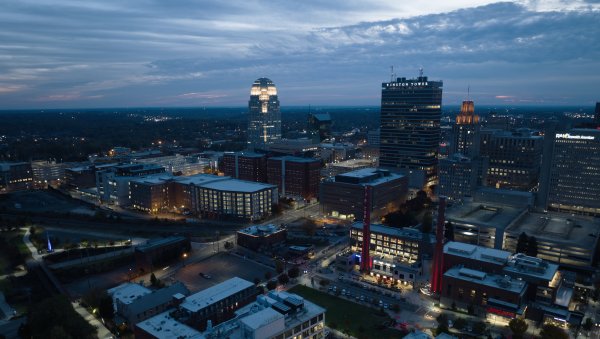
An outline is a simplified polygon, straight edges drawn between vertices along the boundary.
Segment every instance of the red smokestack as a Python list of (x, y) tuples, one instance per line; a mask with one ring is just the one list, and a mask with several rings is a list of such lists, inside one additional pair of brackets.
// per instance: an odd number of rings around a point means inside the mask
[(439, 199), (438, 216), (436, 230), (436, 244), (434, 253), (432, 270), (431, 281), (431, 293), (440, 293), (442, 287), (443, 265), (443, 253), (444, 237), (445, 215), (446, 199), (444, 196), (440, 196)]
[(366, 273), (370, 272), (371, 268), (370, 247), (370, 221), (371, 199), (371, 186), (367, 185), (365, 187), (364, 201), (363, 204), (364, 208), (363, 215), (363, 231), (362, 236), (363, 240), (362, 244), (361, 263), (361, 271)]

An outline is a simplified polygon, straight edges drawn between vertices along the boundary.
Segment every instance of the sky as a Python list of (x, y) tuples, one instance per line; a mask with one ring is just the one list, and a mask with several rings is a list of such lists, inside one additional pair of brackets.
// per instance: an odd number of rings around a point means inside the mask
[(380, 105), (381, 82), (389, 81), (393, 73), (398, 77), (417, 77), (420, 69), (431, 79), (444, 81), (443, 104), (457, 105), (468, 96), (478, 104), (495, 105), (592, 105), (600, 96), (600, 0), (524, 0), (504, 2), (466, 0), (430, 1), (305, 0), (301, 1), (200, 0), (3, 0), (0, 9), (0, 109), (54, 108), (218, 106), (246, 106), (252, 81), (260, 77), (268, 77), (276, 84), (282, 106)]

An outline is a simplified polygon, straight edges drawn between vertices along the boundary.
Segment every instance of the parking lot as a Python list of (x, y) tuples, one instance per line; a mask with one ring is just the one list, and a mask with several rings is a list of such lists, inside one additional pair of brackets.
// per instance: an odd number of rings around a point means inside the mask
[[(255, 278), (259, 278), (263, 282), (266, 272), (271, 272), (272, 276), (275, 276), (275, 271), (271, 268), (237, 256), (226, 253), (222, 253), (197, 263), (187, 264), (169, 277), (169, 279), (182, 282), (193, 292), (207, 288), (234, 277), (238, 277), (253, 282)], [(205, 275), (205, 277), (201, 276), (201, 273)]]

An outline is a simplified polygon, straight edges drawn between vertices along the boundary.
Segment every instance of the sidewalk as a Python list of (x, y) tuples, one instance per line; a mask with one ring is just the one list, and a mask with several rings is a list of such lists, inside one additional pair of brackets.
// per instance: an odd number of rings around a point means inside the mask
[(97, 319), (84, 308), (77, 303), (72, 303), (74, 309), (78, 313), (91, 325), (97, 329), (97, 337), (100, 339), (110, 339), (115, 338), (109, 330)]

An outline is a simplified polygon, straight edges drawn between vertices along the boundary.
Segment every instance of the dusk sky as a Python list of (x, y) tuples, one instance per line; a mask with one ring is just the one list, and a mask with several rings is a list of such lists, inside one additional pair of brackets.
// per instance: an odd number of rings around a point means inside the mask
[(471, 87), (471, 97), (478, 104), (591, 105), (600, 99), (600, 1), (559, 1), (551, 0), (504, 2), (460, 0), (446, 1), (417, 0), (405, 1), (324, 0), (288, 1), (239, 1), (67, 0), (3, 0), (0, 9), (0, 109), (19, 108), (169, 106), (246, 106), (252, 81), (260, 77), (268, 77), (277, 85), (282, 106), (301, 105), (380, 105), (381, 82), (389, 81), (392, 64), (398, 77), (416, 77), (421, 66), (430, 79), (444, 81), (444, 105), (455, 105), (466, 97), (467, 87)]

